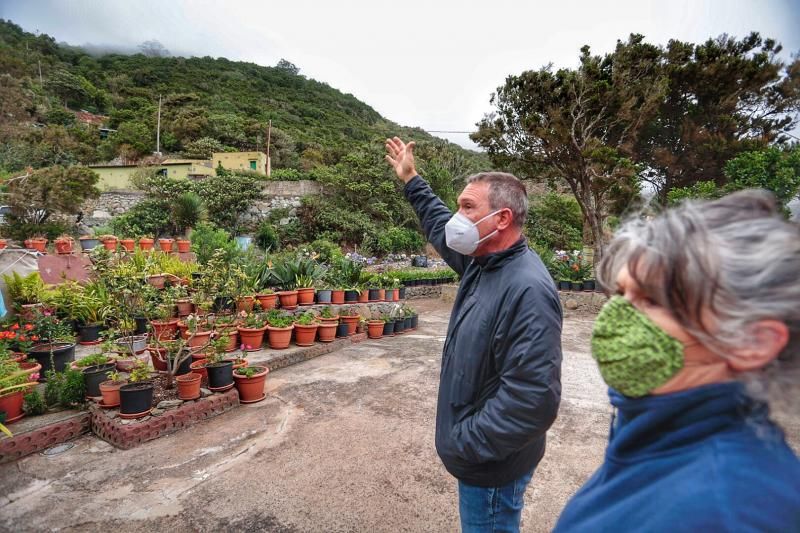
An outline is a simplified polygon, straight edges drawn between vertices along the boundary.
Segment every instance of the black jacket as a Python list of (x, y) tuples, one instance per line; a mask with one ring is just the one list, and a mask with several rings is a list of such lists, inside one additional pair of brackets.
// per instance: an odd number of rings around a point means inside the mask
[(560, 376), (562, 311), (554, 282), (540, 259), (522, 239), (509, 249), (477, 258), (462, 255), (447, 247), (444, 228), (452, 214), (421, 177), (416, 176), (405, 185), (405, 195), (418, 215), (427, 238), (449, 265), (462, 277), (450, 320), (443, 353), (436, 421), (436, 449), (447, 470), (454, 476), (468, 484), (488, 487), (505, 485), (529, 472), (538, 464), (544, 453), (546, 432), (556, 418), (561, 392)]

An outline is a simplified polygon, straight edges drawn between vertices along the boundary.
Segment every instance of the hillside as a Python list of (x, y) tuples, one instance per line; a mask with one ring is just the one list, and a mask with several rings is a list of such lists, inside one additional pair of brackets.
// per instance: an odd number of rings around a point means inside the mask
[[(36, 168), (56, 164), (88, 163), (115, 159), (133, 161), (154, 151), (158, 96), (163, 95), (161, 151), (186, 157), (207, 157), (211, 151), (264, 149), (267, 121), (272, 120), (273, 167), (306, 170), (322, 164), (334, 164), (357, 146), (398, 133), (421, 140), (436, 140), (420, 129), (403, 128), (387, 120), (368, 105), (321, 82), (305, 78), (291, 63), (282, 62), (275, 68), (217, 58), (149, 57), (141, 54), (92, 56), (82, 49), (58, 43), (50, 36), (29, 34), (10, 21), (0, 21), (0, 171), (9, 172), (30, 166)], [(81, 110), (103, 116), (90, 126), (76, 119), (74, 112)], [(481, 157), (438, 139), (462, 157)], [(100, 125), (117, 131), (102, 140), (97, 129)]]

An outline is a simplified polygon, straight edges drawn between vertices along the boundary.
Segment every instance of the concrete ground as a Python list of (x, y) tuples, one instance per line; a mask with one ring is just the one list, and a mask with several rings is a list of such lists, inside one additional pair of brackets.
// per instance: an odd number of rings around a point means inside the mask
[[(456, 481), (446, 473), (434, 451), (434, 421), (440, 357), (451, 305), (435, 300), (413, 302), (420, 311), (419, 331), (396, 338), (364, 342), (273, 373), (268, 380), (268, 398), (260, 403), (243, 407), (128, 451), (118, 450), (91, 435), (78, 439), (70, 450), (50, 457), (37, 454), (0, 467), (0, 531), (213, 531), (340, 532), (458, 531)], [(603, 383), (587, 350), (593, 316), (567, 315), (564, 330), (563, 399), (559, 417), (549, 434), (548, 449), (527, 492), (522, 528), (526, 532), (550, 531), (566, 501), (602, 461), (610, 414)]]

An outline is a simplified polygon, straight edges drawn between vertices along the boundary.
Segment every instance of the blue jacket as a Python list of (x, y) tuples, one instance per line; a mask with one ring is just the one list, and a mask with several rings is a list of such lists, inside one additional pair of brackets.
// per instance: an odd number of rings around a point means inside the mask
[(704, 386), (672, 394), (633, 399), (610, 390), (611, 403), (618, 410), (612, 428), (604, 464), (567, 504), (554, 531), (642, 531), (646, 532), (725, 531), (800, 532), (800, 461), (786, 444), (782, 431), (769, 421), (766, 406), (751, 399), (739, 382)]
[(546, 432), (556, 417), (560, 399), (561, 331), (561, 307), (553, 281), (539, 257), (529, 249), (523, 239), (507, 250), (475, 259), (447, 248), (444, 227), (453, 215), (423, 179), (417, 176), (406, 184), (405, 194), (419, 217), (427, 238), (449, 265), (462, 277), (451, 315), (443, 353), (436, 420), (436, 449), (447, 470), (456, 477), (471, 485), (491, 487), (504, 485), (530, 472), (537, 465), (544, 453)]

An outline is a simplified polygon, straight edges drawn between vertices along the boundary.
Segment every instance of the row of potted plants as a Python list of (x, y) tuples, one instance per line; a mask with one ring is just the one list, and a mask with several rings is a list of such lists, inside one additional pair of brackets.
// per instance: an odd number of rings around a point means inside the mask
[[(78, 239), (81, 250), (86, 251), (92, 250), (101, 245), (109, 251), (115, 251), (120, 248), (128, 252), (134, 252), (137, 247), (137, 240), (130, 238), (119, 238), (113, 235), (107, 234), (98, 236), (83, 236)], [(186, 239), (159, 238), (157, 241), (160, 251), (167, 253), (175, 251), (182, 253), (190, 252), (191, 246), (190, 240)], [(57, 254), (70, 254), (75, 252), (75, 239), (69, 235), (62, 235), (53, 240), (53, 248)], [(41, 236), (35, 236), (24, 241), (25, 248), (46, 253), (49, 240)], [(154, 249), (157, 240), (147, 237), (143, 237), (138, 240), (138, 248), (143, 251), (150, 251)], [(3, 249), (7, 245), (7, 241), (3, 241)]]

